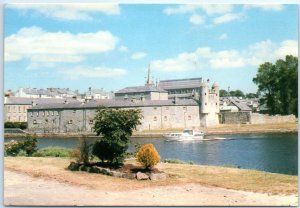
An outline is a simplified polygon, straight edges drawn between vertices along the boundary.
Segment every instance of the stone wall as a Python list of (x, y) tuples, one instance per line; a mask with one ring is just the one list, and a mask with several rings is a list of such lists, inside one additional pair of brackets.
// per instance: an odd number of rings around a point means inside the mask
[[(28, 109), (28, 130), (38, 133), (65, 133), (70, 132), (74, 133), (89, 132), (93, 132), (94, 118), (97, 109), (90, 109), (84, 108), (82, 109), (43, 109), (39, 110), (33, 109)], [(158, 106), (138, 107), (141, 109), (143, 117), (141, 121), (142, 124), (137, 127), (138, 131), (147, 130), (156, 130), (167, 129), (182, 128), (197, 129), (200, 127), (199, 112), (199, 106), (179, 106), (175, 105), (173, 106)], [(123, 108), (127, 110), (131, 108)]]
[(246, 112), (224, 112), (220, 113), (219, 118), (220, 123), (225, 124), (242, 124), (246, 123), (255, 124), (262, 124), (281, 123), (287, 123), (296, 122), (296, 117), (293, 115), (282, 116), (280, 115), (271, 116), (269, 115), (256, 113)]
[(250, 121), (250, 112), (221, 112), (219, 115), (219, 122), (222, 124), (238, 124), (249, 123)]
[(296, 117), (293, 115), (289, 115), (283, 116), (279, 115), (271, 116), (264, 114), (252, 113), (251, 116), (251, 121), (249, 121), (253, 124), (260, 124), (277, 123), (292, 123), (296, 122)]

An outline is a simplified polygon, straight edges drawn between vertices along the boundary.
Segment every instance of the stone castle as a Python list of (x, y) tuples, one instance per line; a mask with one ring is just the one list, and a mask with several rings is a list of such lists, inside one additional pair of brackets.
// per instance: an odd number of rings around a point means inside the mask
[(204, 81), (200, 78), (169, 80), (164, 80), (155, 85), (152, 81), (150, 75), (150, 67), (148, 70), (148, 78), (144, 86), (127, 87), (116, 92), (114, 99), (85, 100), (84, 102), (75, 102), (53, 103), (37, 105), (27, 110), (28, 129), (33, 132), (40, 133), (62, 133), (71, 132), (76, 133), (93, 132), (94, 118), (98, 106), (104, 106), (115, 109), (129, 109), (136, 108), (141, 109), (143, 117), (141, 125), (137, 127), (137, 131), (150, 130), (173, 129), (183, 128), (194, 129), (211, 126), (219, 124), (219, 86), (215, 83), (210, 87), (208, 82)]

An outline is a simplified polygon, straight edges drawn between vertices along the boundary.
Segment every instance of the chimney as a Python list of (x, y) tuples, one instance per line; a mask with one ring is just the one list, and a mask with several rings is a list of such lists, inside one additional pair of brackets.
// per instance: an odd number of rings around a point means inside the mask
[(37, 104), (33, 99), (32, 101), (31, 104), (32, 102), (32, 107), (37, 105)]

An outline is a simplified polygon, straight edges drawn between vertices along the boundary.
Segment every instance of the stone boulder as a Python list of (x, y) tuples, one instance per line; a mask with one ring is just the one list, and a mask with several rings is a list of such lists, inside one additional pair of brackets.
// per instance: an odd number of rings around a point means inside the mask
[(136, 175), (137, 180), (148, 180), (149, 178), (150, 177), (146, 174), (141, 172), (138, 172)]
[(150, 180), (163, 180), (167, 178), (167, 174), (165, 173), (151, 173), (150, 176)]

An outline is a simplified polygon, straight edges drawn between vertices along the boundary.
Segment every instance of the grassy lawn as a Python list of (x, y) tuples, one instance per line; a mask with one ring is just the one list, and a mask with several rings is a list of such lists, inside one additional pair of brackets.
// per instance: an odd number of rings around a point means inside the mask
[[(230, 189), (282, 195), (294, 194), (298, 194), (298, 176), (294, 176), (279, 174), (268, 173), (259, 171), (249, 170), (245, 170), (233, 168), (179, 164), (161, 163), (156, 166), (159, 170), (166, 172), (169, 176), (166, 180), (156, 181), (142, 181), (132, 180), (84, 172), (73, 172), (66, 169), (71, 160), (67, 158), (45, 158), (23, 157), (5, 157), (4, 160), (5, 169), (25, 173), (35, 177), (42, 177), (47, 179), (51, 179), (75, 185), (84, 185), (96, 189), (116, 191), (122, 191), (133, 190), (141, 188), (192, 183), (210, 186), (221, 187)], [(127, 161), (127, 163), (134, 163), (134, 161)]]

